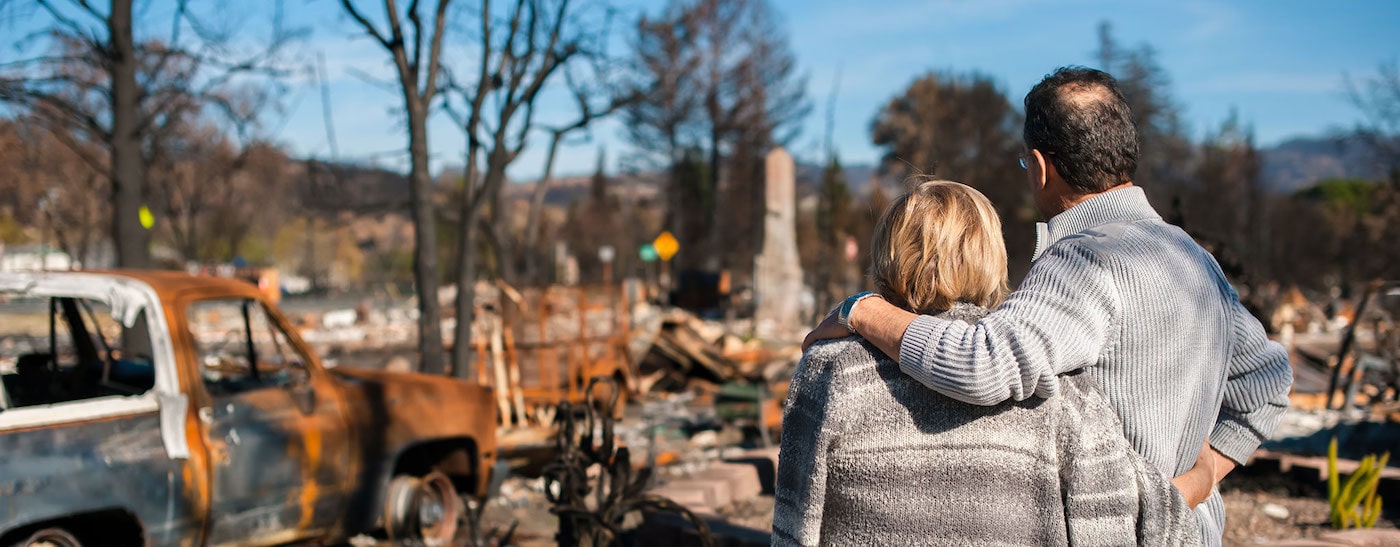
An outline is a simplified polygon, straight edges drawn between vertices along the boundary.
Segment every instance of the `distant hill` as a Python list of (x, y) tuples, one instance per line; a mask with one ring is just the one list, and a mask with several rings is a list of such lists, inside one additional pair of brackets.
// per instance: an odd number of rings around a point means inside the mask
[[(620, 172), (609, 176), (609, 192), (629, 200), (654, 200), (659, 198), (665, 178), (662, 172), (644, 172), (638, 173)], [(587, 199), (592, 175), (557, 177), (551, 180), (544, 202), (552, 206), (566, 206), (572, 202)], [(796, 177), (796, 191), (799, 199), (817, 193), (821, 181), (822, 167), (812, 164), (798, 163)], [(852, 193), (863, 198), (869, 194), (869, 181), (875, 173), (875, 166), (867, 165), (844, 166), (847, 181)], [(529, 199), (533, 193), (536, 183), (531, 181), (509, 183), (505, 188), (505, 196), (509, 199)]]
[[(1329, 178), (1356, 178), (1383, 180), (1385, 174), (1367, 147), (1359, 142), (1329, 137), (1297, 137), (1259, 151), (1262, 158), (1261, 176), (1271, 190), (1281, 193), (1292, 193)], [(405, 175), (377, 168), (346, 163), (334, 164), (307, 162), (303, 168), (308, 168), (314, 173), (296, 188), (303, 206), (317, 210), (388, 211), (408, 211), (408, 190)], [(624, 173), (609, 176), (609, 192), (630, 201), (655, 201), (663, 191), (664, 174), (658, 172)], [(545, 201), (549, 206), (566, 207), (570, 202), (586, 200), (592, 175), (556, 177), (551, 183)], [(877, 166), (872, 164), (854, 164), (844, 166), (846, 178), (851, 193), (861, 199), (868, 197), (877, 173)], [(820, 187), (823, 166), (811, 163), (797, 163), (796, 188), (799, 199), (815, 195)], [(530, 199), (535, 183), (531, 182), (509, 182), (504, 189), (507, 199)], [(438, 180), (452, 180), (459, 175), (444, 172)]]
[[(853, 195), (863, 198), (868, 196), (870, 187), (869, 183), (876, 172), (875, 166), (866, 164), (856, 164), (852, 165), (842, 165), (848, 187)], [(796, 189), (799, 199), (809, 195), (814, 195), (819, 191), (823, 173), (823, 166), (814, 164), (798, 163), (796, 178)]]
[(1356, 141), (1325, 137), (1301, 137), (1285, 141), (1273, 147), (1261, 149), (1262, 164), (1261, 176), (1271, 190), (1282, 193), (1292, 193), (1311, 186), (1321, 180), (1332, 178), (1358, 178), (1374, 180), (1382, 180), (1385, 175), (1368, 147)]
[[(1281, 193), (1292, 193), (1312, 186), (1319, 181), (1331, 178), (1357, 178), (1373, 180), (1384, 180), (1386, 174), (1367, 145), (1354, 140), (1320, 136), (1316, 137), (1297, 137), (1259, 151), (1262, 159), (1261, 176), (1270, 190)], [(869, 164), (845, 165), (847, 181), (854, 195), (868, 197), (871, 187), (870, 182), (877, 172), (877, 166)], [(820, 183), (821, 171), (820, 166), (800, 164), (798, 168), (798, 195), (815, 192)]]
[[(664, 178), (662, 173), (617, 173), (608, 177), (608, 193), (621, 197), (626, 201), (643, 201), (654, 200), (659, 195)], [(545, 205), (565, 207), (576, 201), (581, 202), (587, 199), (593, 175), (583, 175), (552, 178), (545, 196)], [(507, 200), (531, 199), (537, 182), (511, 182), (503, 189)]]

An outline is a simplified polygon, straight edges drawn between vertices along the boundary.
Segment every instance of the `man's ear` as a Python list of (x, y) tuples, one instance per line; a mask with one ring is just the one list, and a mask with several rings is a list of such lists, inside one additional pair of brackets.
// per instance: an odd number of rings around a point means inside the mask
[(1049, 173), (1048, 169), (1053, 169), (1053, 165), (1048, 162), (1042, 152), (1037, 149), (1032, 149), (1031, 153), (1033, 160), (1029, 166), (1032, 172), (1032, 181), (1038, 189), (1045, 187), (1048, 181)]

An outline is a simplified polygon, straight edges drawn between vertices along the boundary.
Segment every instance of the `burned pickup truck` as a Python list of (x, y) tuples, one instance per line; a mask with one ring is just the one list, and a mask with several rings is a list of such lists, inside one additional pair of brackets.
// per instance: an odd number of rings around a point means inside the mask
[(340, 541), (366, 531), (383, 531), (391, 538), (443, 538), (453, 534), (463, 494), (482, 495), (495, 459), (496, 411), (490, 389), (446, 378), (324, 366), (282, 315), (254, 286), (241, 281), (144, 272), (0, 274), (0, 541), (0, 545), (273, 544)]

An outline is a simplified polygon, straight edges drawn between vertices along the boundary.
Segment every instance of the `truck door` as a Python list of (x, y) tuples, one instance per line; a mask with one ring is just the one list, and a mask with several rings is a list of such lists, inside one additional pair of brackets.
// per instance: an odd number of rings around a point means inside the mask
[(291, 344), (285, 332), (256, 299), (241, 298), (195, 301), (186, 313), (208, 404), (197, 409), (209, 451), (211, 474), (210, 543), (279, 543), (318, 536), (336, 524), (346, 498), (349, 444), (346, 421), (338, 397), (317, 397), (319, 379), (314, 378), (306, 357)]

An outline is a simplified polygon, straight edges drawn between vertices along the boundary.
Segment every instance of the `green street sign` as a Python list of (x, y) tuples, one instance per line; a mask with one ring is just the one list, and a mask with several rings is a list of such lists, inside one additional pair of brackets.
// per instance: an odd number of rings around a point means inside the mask
[(638, 253), (641, 260), (648, 263), (656, 261), (659, 257), (654, 245), (648, 243), (640, 246)]

